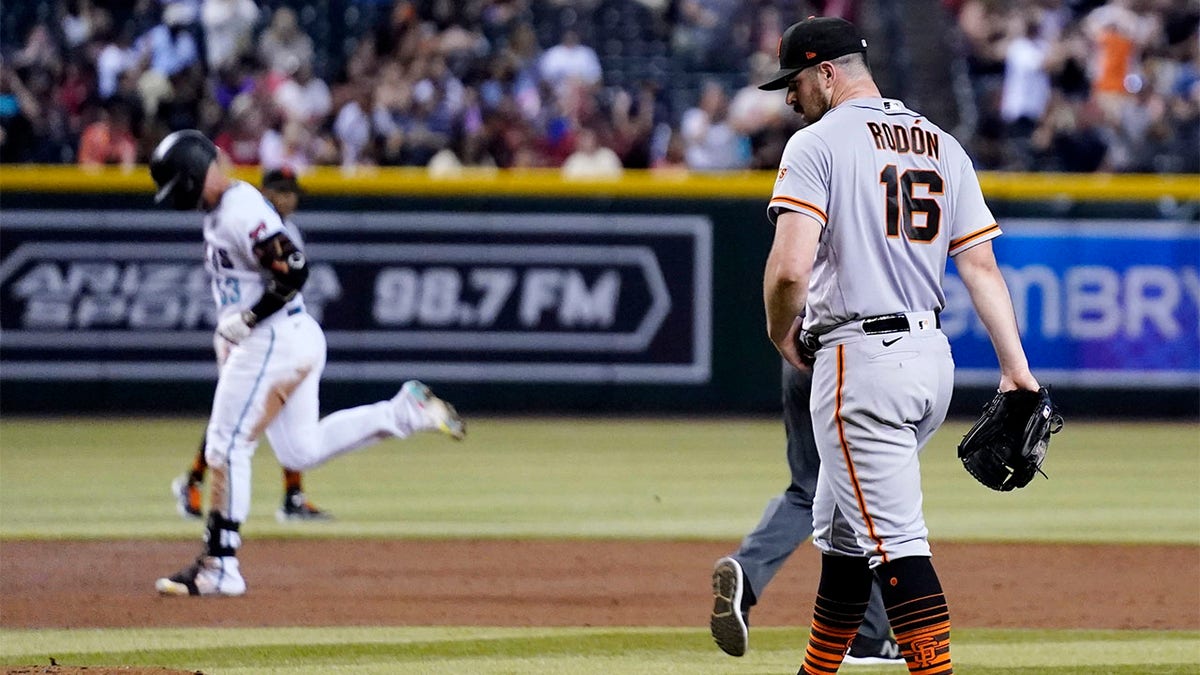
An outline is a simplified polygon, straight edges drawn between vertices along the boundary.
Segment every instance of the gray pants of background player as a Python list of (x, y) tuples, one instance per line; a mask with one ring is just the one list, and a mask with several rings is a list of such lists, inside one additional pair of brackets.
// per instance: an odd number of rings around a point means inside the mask
[[(787, 441), (787, 458), (791, 474), (791, 484), (784, 493), (770, 501), (759, 524), (743, 540), (734, 557), (742, 567), (749, 588), (758, 598), (786, 560), (813, 532), (812, 510), (820, 462), (814, 437), (809, 402), (812, 385), (811, 372), (802, 372), (783, 362), (782, 385), (783, 416)], [(859, 633), (862, 637), (877, 641), (887, 639), (890, 629), (878, 584), (873, 584), (870, 600)]]

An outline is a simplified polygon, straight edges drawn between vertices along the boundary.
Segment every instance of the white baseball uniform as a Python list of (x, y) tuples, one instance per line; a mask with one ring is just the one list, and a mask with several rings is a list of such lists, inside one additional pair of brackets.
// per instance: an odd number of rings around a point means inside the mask
[(918, 453), (944, 419), (953, 387), (953, 363), (947, 339), (939, 329), (937, 314), (946, 304), (942, 284), (947, 258), (1001, 234), (987, 206), (970, 160), (954, 138), (895, 99), (861, 98), (844, 102), (793, 135), (785, 149), (768, 214), (773, 223), (782, 209), (812, 215), (823, 227), (808, 290), (804, 329), (819, 338), (810, 406), (822, 464), (814, 504), (814, 542), (822, 551), (870, 557), (872, 566), (898, 558), (930, 555), (923, 515)]
[[(220, 371), (206, 438), (206, 459), (214, 471), (214, 480), (227, 480), (226, 489), (213, 491), (224, 496), (224, 502), (212, 505), (231, 521), (244, 522), (250, 508), (251, 458), (264, 431), (281, 465), (292, 470), (308, 470), (335, 456), (392, 436), (403, 437), (429, 427), (429, 422), (410, 398), (401, 397), (344, 410), (319, 419), (319, 383), (326, 359), (325, 335), (316, 321), (304, 311), (303, 295), (297, 293), (283, 308), (259, 321), (245, 340), (228, 347)], [(205, 218), (206, 264), (219, 317), (249, 309), (262, 297), (267, 277), (253, 251), (253, 245), (287, 229), (274, 209), (256, 189), (245, 182), (235, 181)], [(218, 360), (226, 349), (218, 346)]]

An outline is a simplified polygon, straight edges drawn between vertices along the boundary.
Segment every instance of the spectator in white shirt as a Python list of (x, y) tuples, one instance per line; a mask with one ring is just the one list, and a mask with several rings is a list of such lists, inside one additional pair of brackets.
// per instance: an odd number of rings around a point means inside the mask
[(333, 124), (333, 130), (340, 148), (342, 169), (350, 169), (363, 163), (367, 149), (372, 137), (372, 127), (370, 115), (371, 88), (366, 85), (359, 85), (359, 89), (353, 98), (343, 105), (339, 111)]
[(204, 30), (206, 49), (206, 57), (211, 70), (215, 71), (233, 62), (250, 47), (259, 12), (254, 0), (204, 0), (201, 10), (201, 23)]
[(620, 177), (623, 171), (621, 160), (613, 150), (600, 145), (596, 134), (592, 129), (584, 128), (579, 131), (576, 143), (576, 150), (568, 156), (562, 167), (562, 174), (565, 179), (608, 179)]
[(685, 155), (689, 169), (701, 171), (715, 171), (747, 168), (749, 161), (749, 142), (747, 138), (735, 132), (727, 121), (727, 96), (722, 85), (714, 81), (707, 81), (703, 87), (699, 104), (685, 112), (681, 120), (680, 129), (685, 145)]
[(161, 75), (169, 78), (199, 61), (199, 51), (190, 27), (196, 18), (194, 8), (186, 2), (176, 2), (166, 5), (163, 10), (162, 22), (142, 36), (140, 49), (148, 51), (150, 55), (150, 68)]
[(1030, 139), (1046, 111), (1051, 92), (1050, 76), (1046, 69), (1046, 62), (1049, 46), (1040, 36), (1039, 23), (1022, 17), (1019, 25), (1021, 33), (1011, 40), (1006, 48), (1004, 78), (1001, 92), (1000, 115), (1005, 124), (1013, 156), (1010, 160), (1012, 169), (1027, 170), (1032, 168), (1033, 159), (1030, 149)]
[(332, 110), (332, 102), (330, 90), (326, 83), (313, 75), (311, 63), (295, 64), (293, 75), (279, 85), (274, 92), (274, 100), (287, 119), (298, 120), (307, 124), (318, 125)]
[(261, 62), (267, 65), (270, 70), (277, 72), (286, 72), (291, 63), (312, 64), (314, 52), (312, 39), (300, 29), (295, 11), (285, 6), (275, 10), (269, 27), (261, 36), (259, 42), (259, 55)]
[(596, 53), (592, 48), (582, 44), (579, 35), (576, 31), (569, 29), (564, 32), (561, 43), (547, 50), (540, 59), (540, 74), (543, 80), (556, 89), (571, 81), (579, 81), (589, 85), (597, 84), (601, 80), (602, 71), (600, 62)]
[(101, 99), (106, 100), (110, 98), (117, 92), (120, 79), (125, 72), (137, 67), (142, 56), (134, 46), (131, 26), (127, 25), (117, 33), (116, 38), (105, 45), (101, 50), (97, 58), (96, 66), (97, 74), (97, 89)]

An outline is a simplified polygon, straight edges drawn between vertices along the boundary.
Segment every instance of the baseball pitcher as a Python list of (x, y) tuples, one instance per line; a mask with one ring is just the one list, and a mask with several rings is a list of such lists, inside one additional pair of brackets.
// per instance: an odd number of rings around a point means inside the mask
[(814, 542), (822, 552), (822, 568), (811, 631), (801, 673), (836, 673), (864, 614), (874, 577), (878, 579), (888, 616), (910, 673), (941, 675), (952, 673), (949, 611), (932, 561), (923, 513), (918, 453), (945, 418), (953, 387), (953, 364), (948, 340), (940, 329), (939, 314), (945, 303), (942, 283), (947, 257), (952, 257), (995, 347), (1001, 371), (1000, 390), (1039, 390), (1021, 346), (1009, 293), (989, 244), (1001, 232), (984, 200), (971, 161), (953, 137), (899, 101), (881, 97), (865, 61), (866, 41), (851, 22), (824, 16), (795, 23), (785, 31), (780, 44), (780, 68), (761, 89), (787, 89), (786, 101), (809, 122), (787, 143), (767, 213), (776, 228), (763, 279), (768, 335), (788, 362), (814, 372), (810, 407), (821, 464), (813, 507)]

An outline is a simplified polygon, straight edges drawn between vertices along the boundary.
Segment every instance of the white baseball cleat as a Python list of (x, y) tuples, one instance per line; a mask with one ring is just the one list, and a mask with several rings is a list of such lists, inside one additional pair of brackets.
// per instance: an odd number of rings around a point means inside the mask
[(246, 584), (240, 573), (238, 559), (232, 556), (224, 557), (200, 556), (192, 565), (178, 572), (170, 577), (157, 579), (155, 586), (160, 595), (176, 596), (240, 596), (246, 592)]
[(417, 430), (439, 431), (457, 440), (462, 440), (466, 434), (466, 424), (452, 405), (433, 394), (427, 385), (417, 380), (411, 380), (404, 383), (396, 396), (393, 400), (397, 408), (397, 417), (404, 417), (404, 406), (414, 406), (421, 415), (415, 426)]

